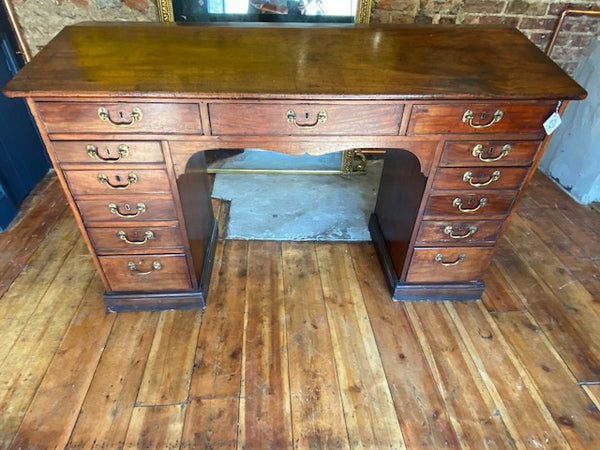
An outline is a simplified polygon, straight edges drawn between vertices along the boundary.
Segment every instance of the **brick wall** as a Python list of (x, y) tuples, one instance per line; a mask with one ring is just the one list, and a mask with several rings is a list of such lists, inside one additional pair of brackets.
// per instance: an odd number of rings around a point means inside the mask
[[(565, 0), (373, 0), (372, 21), (380, 23), (487, 24), (505, 24), (517, 27), (543, 50), (545, 50), (560, 14), (569, 5), (582, 9), (600, 9), (600, 0), (591, 0), (586, 2), (570, 3)], [(42, 47), (61, 29), (68, 24), (86, 21), (158, 21), (157, 9), (153, 0), (11, 0), (29, 47), (34, 54)], [(599, 36), (600, 20), (596, 17), (569, 17), (565, 22), (552, 55), (553, 59), (571, 74), (583, 58), (585, 50), (594, 36)]]
[[(386, 23), (468, 24), (504, 24), (518, 28), (541, 49), (545, 51), (552, 35), (559, 17), (563, 10), (568, 7), (580, 9), (600, 9), (600, 0), (574, 3), (563, 0), (374, 0), (371, 22)], [(579, 62), (583, 59), (591, 41), (600, 34), (600, 18), (589, 16), (567, 16), (560, 31), (551, 56), (562, 68), (572, 75)]]
[(21, 29), (30, 51), (34, 55), (53, 37), (64, 27), (71, 24), (89, 21), (157, 21), (158, 17), (156, 5), (154, 0), (9, 0), (14, 10)]

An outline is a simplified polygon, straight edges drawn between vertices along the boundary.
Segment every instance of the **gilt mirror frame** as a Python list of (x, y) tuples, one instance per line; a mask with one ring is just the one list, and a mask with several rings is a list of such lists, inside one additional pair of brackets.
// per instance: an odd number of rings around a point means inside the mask
[[(372, 0), (358, 0), (357, 7), (355, 14), (355, 23), (360, 24), (364, 24), (369, 23), (370, 19), (372, 4)], [(173, 0), (157, 0), (157, 5), (160, 21), (165, 22), (175, 22)], [(184, 2), (190, 0), (177, 0)]]
[[(352, 173), (363, 173), (366, 169), (366, 159), (363, 153), (359, 150), (347, 150), (341, 152), (341, 164), (340, 169), (337, 173), (349, 174)], [(184, 2), (193, 0), (157, 0), (157, 5), (160, 22), (175, 22), (175, 16), (174, 12), (173, 1), (177, 1)], [(372, 0), (358, 0), (357, 5), (357, 9), (354, 16), (354, 24), (368, 24), (370, 20), (372, 5)]]

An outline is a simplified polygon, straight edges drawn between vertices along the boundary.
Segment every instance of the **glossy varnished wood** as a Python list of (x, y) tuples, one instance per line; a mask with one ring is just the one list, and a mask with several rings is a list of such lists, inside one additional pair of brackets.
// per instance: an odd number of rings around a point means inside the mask
[[(524, 184), (539, 158), (538, 143), (545, 135), (542, 124), (564, 100), (583, 98), (585, 92), (515, 29), (488, 26), (432, 27), (381, 26), (363, 27), (192, 26), (149, 24), (90, 24), (65, 28), (40, 54), (5, 87), (6, 94), (27, 97), (70, 203), (103, 278), (108, 299), (146, 303), (163, 293), (172, 305), (176, 298), (206, 298), (214, 248), (214, 224), (203, 151), (221, 148), (261, 148), (295, 154), (322, 154), (348, 148), (386, 148), (386, 160), (371, 229), (394, 300), (452, 300), (480, 298), (483, 288), (482, 278), (500, 233), (488, 233), (484, 242), (463, 241), (468, 262), (442, 240), (430, 243), (418, 237), (421, 221), (507, 220)], [(173, 251), (178, 269), (165, 270), (148, 246), (148, 252), (99, 252), (86, 227), (176, 226), (181, 230), (181, 246)], [(133, 255), (143, 271), (121, 272), (122, 261), (131, 267)], [(127, 61), (120, 60), (124, 46), (128, 48)], [(441, 262), (443, 277), (433, 273)], [(156, 146), (158, 142), (163, 156), (159, 162)], [(130, 274), (140, 275), (137, 287)], [(94, 164), (83, 158), (83, 148)], [(136, 148), (131, 156), (127, 149), (130, 144)]]
[[(545, 55), (515, 29), (496, 27), (393, 26), (315, 28), (211, 26), (202, 28), (177, 24), (133, 24), (127, 27), (116, 24), (94, 25), (65, 28), (61, 37), (48, 45), (9, 86), (7, 93), (37, 96), (67, 95), (138, 96), (195, 97), (276, 95), (299, 98), (327, 96), (410, 98), (507, 98), (526, 99), (581, 98), (586, 93), (571, 80), (567, 79), (556, 65), (548, 64)], [(123, 59), (123, 42), (132, 43), (127, 48), (127, 59)]]

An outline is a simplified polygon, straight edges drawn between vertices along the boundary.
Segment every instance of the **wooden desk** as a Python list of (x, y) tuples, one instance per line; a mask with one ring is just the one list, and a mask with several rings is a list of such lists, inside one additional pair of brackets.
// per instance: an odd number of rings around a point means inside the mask
[(398, 26), (293, 28), (287, 27), (196, 26), (169, 24), (92, 24), (66, 28), (7, 85), (5, 94), (27, 98), (66, 194), (106, 288), (105, 301), (111, 310), (203, 307), (206, 299), (216, 235), (203, 151), (221, 148), (260, 148), (292, 154), (321, 154), (359, 148), (387, 148), (380, 190), (369, 228), (395, 300), (462, 300), (479, 298), (483, 290), (482, 276), (492, 256), (498, 238), (538, 160), (545, 133), (542, 124), (556, 109), (559, 101), (583, 98), (586, 92), (516, 30), (499, 27)]

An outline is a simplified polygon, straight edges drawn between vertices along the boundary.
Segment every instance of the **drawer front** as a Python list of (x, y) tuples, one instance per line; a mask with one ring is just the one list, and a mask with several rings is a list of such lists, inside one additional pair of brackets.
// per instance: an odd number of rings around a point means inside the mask
[(502, 221), (488, 221), (484, 220), (468, 221), (445, 220), (443, 221), (422, 221), (416, 240), (416, 245), (433, 245), (437, 244), (452, 245), (491, 245), (495, 243), (503, 223)]
[(219, 135), (379, 135), (398, 135), (400, 122), (402, 117), (403, 105), (359, 105), (345, 104), (341, 105), (321, 104), (209, 104), (212, 135)]
[(535, 133), (541, 136), (545, 134), (543, 123), (555, 110), (556, 104), (514, 105), (508, 105), (500, 103), (475, 103), (459, 105), (414, 105), (412, 111), (407, 134), (459, 134), (482, 133), (499, 133), (503, 132), (518, 133)]
[(459, 192), (451, 194), (443, 194), (433, 193), (429, 198), (425, 212), (425, 217), (435, 219), (435, 216), (460, 216), (462, 220), (466, 220), (471, 217), (488, 216), (496, 218), (500, 218), (506, 216), (510, 210), (516, 197), (517, 192), (513, 191), (478, 191), (478, 193), (471, 193)]
[(456, 247), (448, 248), (440, 247), (438, 248), (418, 248), (414, 251), (406, 278), (406, 282), (422, 283), (451, 282), (461, 282), (479, 280), (487, 268), (493, 253), (493, 248), (481, 247)]
[(52, 146), (53, 150), (57, 158), (60, 163), (67, 163), (83, 164), (88, 163), (111, 164), (144, 163), (164, 163), (161, 146), (159, 142), (127, 141), (53, 141)]
[(70, 187), (71, 191), (75, 197), (87, 195), (106, 194), (113, 194), (115, 198), (124, 193), (170, 193), (170, 186), (168, 176), (166, 170), (122, 169), (110, 167), (97, 170), (65, 170), (64, 173)]
[(531, 164), (540, 144), (539, 141), (447, 141), (444, 146), (444, 150), (441, 159), (441, 165), (446, 166), (495, 166), (499, 165), (506, 166), (527, 166)]
[(502, 189), (518, 189), (521, 185), (528, 171), (528, 168), (522, 167), (480, 167), (477, 166), (468, 168), (441, 168), (437, 170), (433, 185), (433, 189), (442, 190), (461, 190)]
[(107, 196), (102, 200), (78, 200), (76, 201), (84, 221), (88, 224), (94, 222), (111, 222), (115, 223), (133, 221), (154, 221), (177, 220), (174, 202), (170, 196), (161, 198), (154, 197), (150, 198), (144, 195), (134, 196), (128, 196), (121, 195), (112, 197)]
[(108, 280), (111, 291), (142, 291), (187, 290), (192, 289), (187, 263), (184, 255), (165, 255), (150, 254), (146, 255), (100, 256), (99, 261)]
[(97, 228), (93, 227), (87, 229), (90, 238), (98, 254), (150, 252), (152, 253), (161, 252), (175, 253), (179, 249), (183, 247), (182, 236), (179, 227), (161, 227), (148, 226), (144, 227), (120, 227), (116, 228), (108, 227)]
[(37, 106), (49, 133), (99, 132), (104, 133), (134, 133), (138, 132), (153, 133), (201, 134), (202, 129), (198, 104), (179, 104), (135, 102), (111, 103), (94, 103), (74, 102), (70, 103), (56, 102), (40, 102)]

